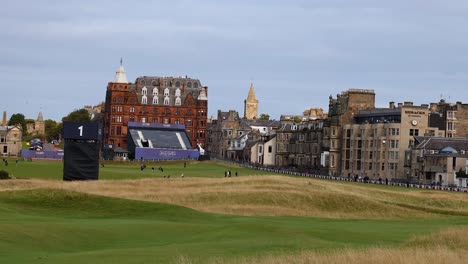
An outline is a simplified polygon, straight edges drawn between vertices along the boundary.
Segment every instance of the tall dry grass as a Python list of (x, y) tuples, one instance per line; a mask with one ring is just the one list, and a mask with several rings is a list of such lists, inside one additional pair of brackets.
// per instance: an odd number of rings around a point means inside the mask
[(432, 217), (443, 215), (468, 215), (468, 195), (461, 193), (454, 193), (435, 191), (410, 190), (394, 188), (379, 188), (375, 186), (354, 184), (312, 179), (296, 178), (281, 176), (248, 176), (248, 177), (216, 178), (188, 178), (121, 180), (116, 181), (108, 180), (81, 182), (64, 182), (49, 180), (9, 180), (0, 182), (0, 190), (13, 190), (43, 188), (56, 188), (107, 196), (174, 204), (189, 207), (200, 211), (225, 214), (247, 215), (294, 216), (311, 216), (331, 218), (399, 218)]
[[(256, 264), (281, 264), (285, 263), (298, 264), (319, 264), (323, 263), (338, 264), (346, 263), (349, 264), (405, 264), (409, 263), (414, 264), (439, 263), (456, 264), (468, 263), (468, 239), (466, 235), (468, 232), (468, 228), (462, 228), (458, 229), (450, 229), (426, 236), (418, 236), (411, 239), (409, 243), (401, 248), (381, 248), (359, 249), (348, 249), (336, 250), (328, 252), (304, 251), (293, 254), (283, 254), (281, 253), (263, 256), (246, 257), (235, 259), (214, 258), (206, 263), (219, 264), (228, 264), (232, 263), (245, 264), (255, 263)], [(180, 264), (187, 264), (198, 263), (198, 260), (192, 260), (185, 256), (179, 256), (173, 262)]]

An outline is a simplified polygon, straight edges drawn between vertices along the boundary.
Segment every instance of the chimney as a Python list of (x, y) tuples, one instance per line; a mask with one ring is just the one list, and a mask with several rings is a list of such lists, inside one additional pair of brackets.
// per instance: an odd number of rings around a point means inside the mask
[(436, 112), (437, 110), (437, 103), (430, 103), (430, 111), (432, 112)]
[(7, 112), (5, 111), (3, 111), (3, 113), (2, 126), (6, 126), (7, 125), (7, 121), (6, 116), (7, 118)]
[(401, 108), (402, 107), (402, 103), (398, 103), (398, 108)]
[(407, 101), (405, 101), (404, 104), (404, 106), (413, 106), (413, 102)]
[(395, 109), (395, 102), (394, 101), (390, 101), (389, 104), (389, 108), (391, 109)]

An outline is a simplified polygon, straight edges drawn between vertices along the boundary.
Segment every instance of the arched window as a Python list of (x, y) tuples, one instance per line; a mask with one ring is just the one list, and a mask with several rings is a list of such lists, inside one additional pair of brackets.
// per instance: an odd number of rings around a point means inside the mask
[(178, 87), (178, 89), (176, 89), (175, 94), (176, 97), (180, 97), (181, 95), (181, 91)]
[(143, 96), (142, 97), (142, 102), (140, 103), (144, 104), (147, 104), (147, 96), (145, 95)]
[(176, 81), (175, 85), (176, 87), (180, 87), (180, 81)]
[(169, 96), (169, 88), (165, 88), (167, 89), (164, 89), (164, 96)]
[(169, 98), (167, 95), (164, 99), (164, 105), (169, 105)]
[(158, 96), (158, 88), (156, 87), (154, 87), (152, 91), (152, 95), (154, 96)]
[(142, 95), (147, 95), (147, 89), (148, 88), (144, 87), (142, 89)]
[(188, 88), (192, 88), (192, 83), (190, 82), (188, 82), (187, 85)]
[(158, 97), (153, 97), (153, 102), (152, 100), (153, 105), (154, 105), (158, 104)]
[(179, 105), (180, 107), (181, 103), (181, 98), (180, 97), (176, 97), (175, 101), (175, 105)]

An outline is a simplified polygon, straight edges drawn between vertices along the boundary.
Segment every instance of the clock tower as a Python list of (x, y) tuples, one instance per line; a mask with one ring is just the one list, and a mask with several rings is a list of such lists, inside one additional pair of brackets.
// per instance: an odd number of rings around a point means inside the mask
[(251, 84), (249, 91), (248, 96), (246, 100), (244, 100), (244, 118), (247, 119), (257, 119), (258, 117), (258, 101), (255, 97), (255, 93), (253, 84)]

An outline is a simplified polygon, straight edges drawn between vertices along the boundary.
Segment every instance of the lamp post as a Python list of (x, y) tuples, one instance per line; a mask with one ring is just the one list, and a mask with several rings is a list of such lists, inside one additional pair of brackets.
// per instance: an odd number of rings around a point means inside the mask
[(384, 137), (381, 142), (382, 142), (382, 147), (383, 155), (380, 155), (384, 157), (383, 158), (382, 163), (388, 167), (383, 169), (385, 169), (384, 174), (385, 172), (385, 177), (388, 178), (388, 173), (389, 165), (388, 158), (386, 154), (387, 145), (386, 138)]

